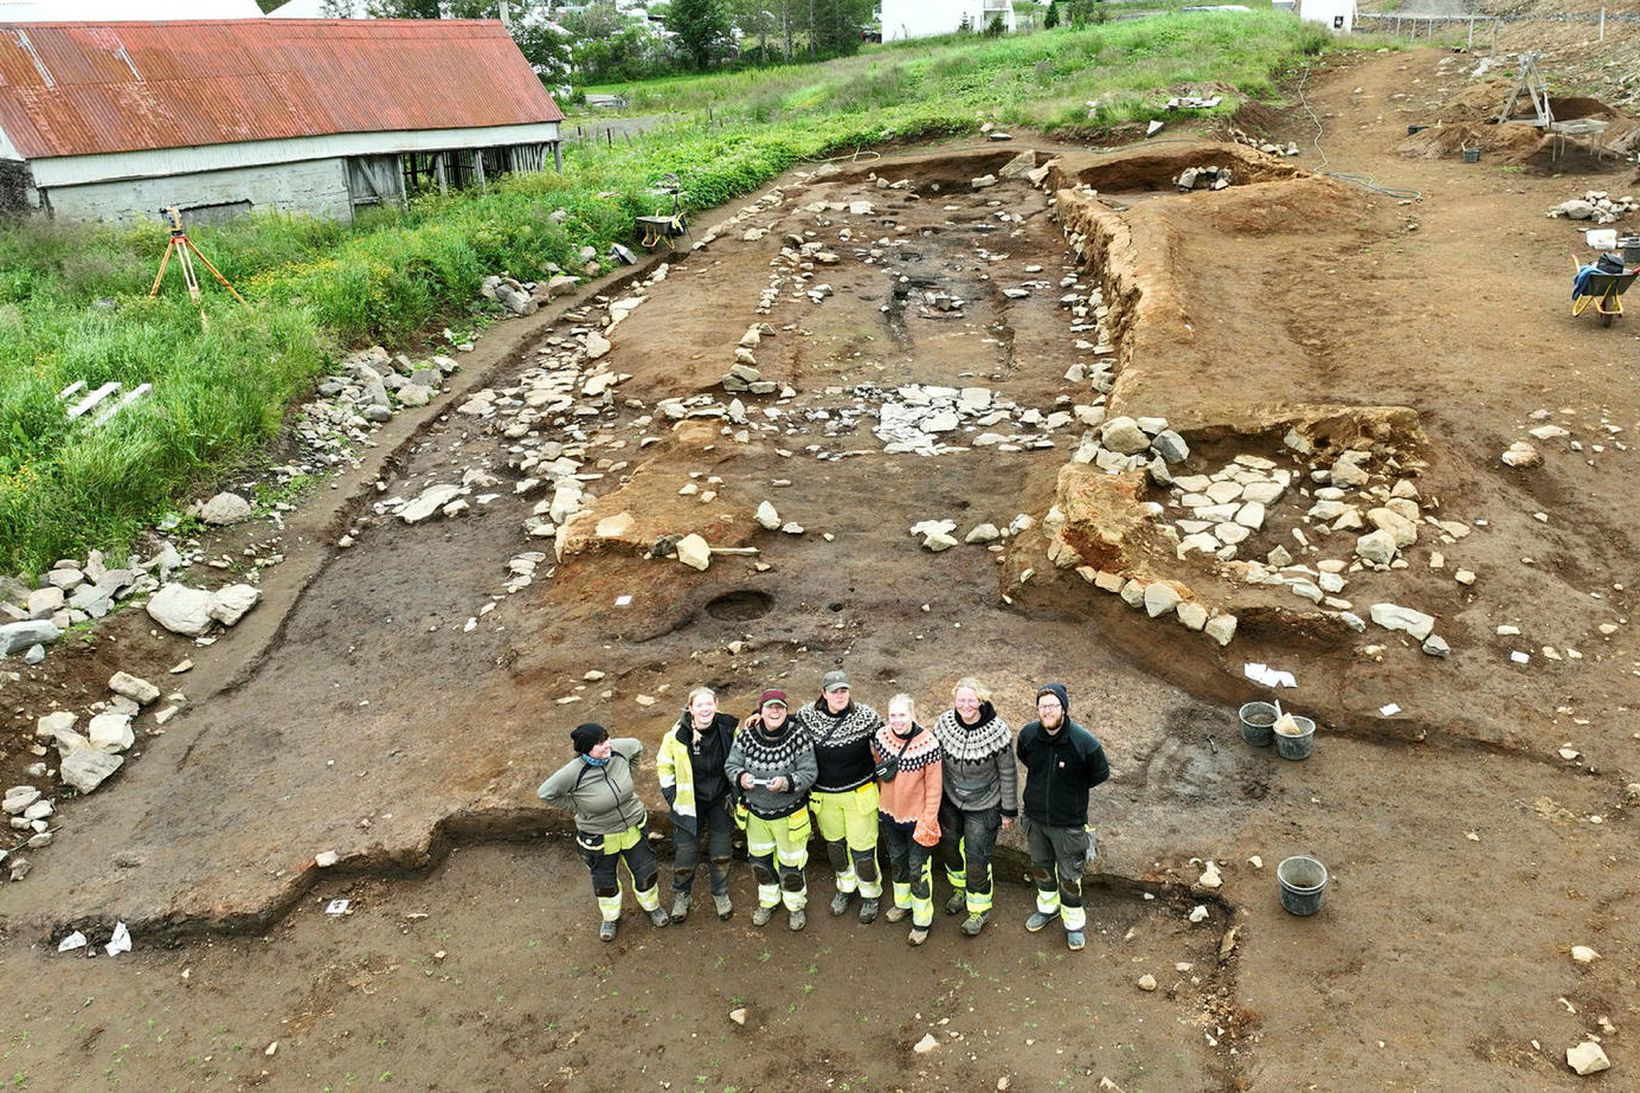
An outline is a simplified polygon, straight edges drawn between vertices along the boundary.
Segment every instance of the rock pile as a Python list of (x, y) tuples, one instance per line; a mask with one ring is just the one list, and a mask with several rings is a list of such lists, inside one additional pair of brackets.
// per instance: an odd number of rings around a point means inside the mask
[(1302, 153), (1297, 144), (1290, 142), (1284, 146), (1279, 145), (1247, 133), (1235, 127), (1229, 127), (1227, 134), (1231, 141), (1255, 148), (1267, 154), (1294, 157)]
[(1213, 165), (1185, 168), (1173, 181), (1181, 193), (1199, 189), (1221, 190), (1229, 187), (1233, 181), (1233, 173), (1230, 168)]
[(1610, 224), (1622, 219), (1630, 212), (1640, 207), (1640, 203), (1631, 196), (1612, 197), (1608, 191), (1592, 191), (1585, 191), (1584, 197), (1569, 199), (1550, 209), (1545, 215), (1550, 218), (1563, 218), (1579, 221), (1591, 221), (1597, 224)]

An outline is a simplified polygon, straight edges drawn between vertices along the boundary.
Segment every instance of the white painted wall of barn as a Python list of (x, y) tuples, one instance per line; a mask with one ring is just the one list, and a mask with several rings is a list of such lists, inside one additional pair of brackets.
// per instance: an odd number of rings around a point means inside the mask
[(166, 177), (45, 187), (53, 214), (62, 219), (127, 221), (159, 218), (161, 209), (250, 201), (253, 211), (282, 211), (348, 221), (353, 216), (343, 159), (331, 158), (311, 161), (188, 173)]
[(37, 185), (45, 188), (126, 179), (161, 178), (239, 168), (257, 168), (284, 163), (309, 162), (323, 159), (533, 143), (551, 143), (560, 140), (559, 123), (549, 122), (526, 125), (325, 135), (310, 137), (35, 159), (31, 163)]

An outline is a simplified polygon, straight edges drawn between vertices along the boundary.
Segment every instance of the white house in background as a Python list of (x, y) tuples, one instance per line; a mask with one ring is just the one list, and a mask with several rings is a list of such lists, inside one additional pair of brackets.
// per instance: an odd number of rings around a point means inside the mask
[(267, 13), (270, 18), (348, 18), (357, 19), (370, 18), (367, 0), (287, 0), (289, 1)]
[(1357, 16), (1357, 6), (1354, 0), (1299, 0), (1298, 11), (1302, 21), (1318, 23), (1338, 33), (1352, 33)]
[(1012, 0), (881, 0), (881, 28), (884, 41), (904, 40), (953, 33), (960, 30), (965, 20), (971, 29), (982, 32), (994, 17), (1000, 15), (1007, 30), (1016, 30)]
[(189, 222), (216, 220), (258, 208), (349, 220), (360, 207), (399, 204), (415, 189), (481, 186), (505, 173), (539, 171), (558, 161), (561, 112), (501, 23), (494, 20), (314, 20), (256, 19), (155, 22), (75, 22), (0, 24), (0, 212), (34, 210), (69, 219), (157, 218), (162, 208), (178, 207)]
[(195, 19), (205, 16), (214, 19), (260, 18), (263, 14), (255, 0), (0, 0), (0, 23), (91, 21), (141, 21)]

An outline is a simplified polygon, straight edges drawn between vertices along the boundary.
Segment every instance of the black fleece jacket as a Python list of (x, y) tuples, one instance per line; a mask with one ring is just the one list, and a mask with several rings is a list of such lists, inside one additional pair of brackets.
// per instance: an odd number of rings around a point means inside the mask
[(1017, 738), (1016, 755), (1027, 775), (1022, 799), (1024, 816), (1033, 822), (1056, 827), (1081, 827), (1087, 824), (1091, 789), (1109, 779), (1110, 769), (1101, 743), (1083, 726), (1067, 719), (1056, 733), (1048, 733), (1039, 721), (1033, 721), (1022, 727)]

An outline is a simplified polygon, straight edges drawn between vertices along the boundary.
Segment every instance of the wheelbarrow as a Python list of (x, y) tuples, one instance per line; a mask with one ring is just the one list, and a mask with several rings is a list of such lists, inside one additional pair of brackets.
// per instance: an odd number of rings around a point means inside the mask
[(670, 195), (670, 209), (658, 209), (654, 215), (635, 217), (636, 225), (643, 232), (641, 245), (650, 252), (663, 245), (670, 249), (674, 248), (677, 240), (688, 234), (688, 221), (683, 209), (680, 195), (681, 187), (676, 175), (668, 173), (652, 188), (654, 193)]
[(1580, 316), (1592, 304), (1599, 315), (1601, 326), (1610, 326), (1613, 318), (1623, 313), (1621, 297), (1640, 274), (1640, 268), (1630, 270), (1623, 267), (1621, 260), (1612, 261), (1605, 255), (1594, 265), (1583, 265), (1574, 258), (1575, 275), (1572, 297), (1572, 316)]

